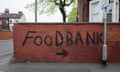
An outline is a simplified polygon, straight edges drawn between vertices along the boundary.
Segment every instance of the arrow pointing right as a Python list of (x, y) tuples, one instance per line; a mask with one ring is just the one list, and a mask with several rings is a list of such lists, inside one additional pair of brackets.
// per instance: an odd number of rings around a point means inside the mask
[(63, 49), (62, 52), (57, 52), (56, 55), (64, 56), (62, 57), (65, 58), (68, 54), (68, 52), (67, 51)]

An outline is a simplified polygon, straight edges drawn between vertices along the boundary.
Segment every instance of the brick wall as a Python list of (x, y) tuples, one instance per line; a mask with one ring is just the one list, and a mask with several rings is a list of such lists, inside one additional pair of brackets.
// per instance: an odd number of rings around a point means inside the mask
[(13, 39), (13, 32), (7, 31), (0, 31), (0, 40), (4, 40)]
[[(82, 23), (80, 24), (60, 24), (60, 23), (58, 24), (21, 24), (15, 25), (14, 34), (14, 57), (16, 61), (24, 61), (41, 62), (100, 62), (102, 58), (103, 39), (103, 24)], [(108, 61), (111, 62), (120, 62), (120, 25), (118, 24), (109, 24), (108, 27), (107, 35), (108, 53)]]

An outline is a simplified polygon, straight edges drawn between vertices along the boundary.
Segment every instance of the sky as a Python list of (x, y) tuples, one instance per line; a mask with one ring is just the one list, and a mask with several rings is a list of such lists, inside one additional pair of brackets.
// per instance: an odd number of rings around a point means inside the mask
[[(25, 13), (26, 18), (26, 22), (34, 22), (34, 16), (35, 14), (34, 13), (29, 11), (29, 10), (25, 8), (26, 4), (28, 4), (33, 2), (36, 0), (2, 0), (0, 3), (0, 13), (4, 12), (5, 9), (8, 8), (11, 14), (12, 13), (18, 13), (18, 11), (23, 11), (24, 15)], [(45, 14), (43, 15), (38, 15), (38, 22), (62, 22), (62, 17), (59, 11), (58, 11), (53, 15), (49, 15), (49, 16)]]

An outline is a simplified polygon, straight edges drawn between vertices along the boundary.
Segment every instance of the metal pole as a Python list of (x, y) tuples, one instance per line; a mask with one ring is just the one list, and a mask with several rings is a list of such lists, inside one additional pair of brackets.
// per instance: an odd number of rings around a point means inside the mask
[(102, 58), (103, 64), (107, 65), (107, 59), (108, 61), (107, 56), (108, 58), (107, 53), (107, 11), (108, 13), (111, 8), (110, 5), (110, 0), (108, 0), (108, 4), (107, 4), (103, 7), (104, 15), (104, 41), (102, 54)]
[(37, 23), (37, 0), (35, 0), (35, 23)]
[(103, 51), (102, 50), (103, 54), (102, 52), (103, 55), (102, 56), (103, 64), (106, 64), (107, 62), (107, 7), (105, 7), (104, 18), (104, 38)]

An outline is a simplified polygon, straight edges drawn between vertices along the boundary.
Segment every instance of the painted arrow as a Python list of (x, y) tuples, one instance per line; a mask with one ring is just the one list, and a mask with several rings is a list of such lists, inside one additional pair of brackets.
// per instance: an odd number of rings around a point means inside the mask
[(57, 52), (56, 55), (64, 56), (62, 57), (65, 58), (68, 54), (68, 52), (67, 51), (63, 49), (62, 52)]

